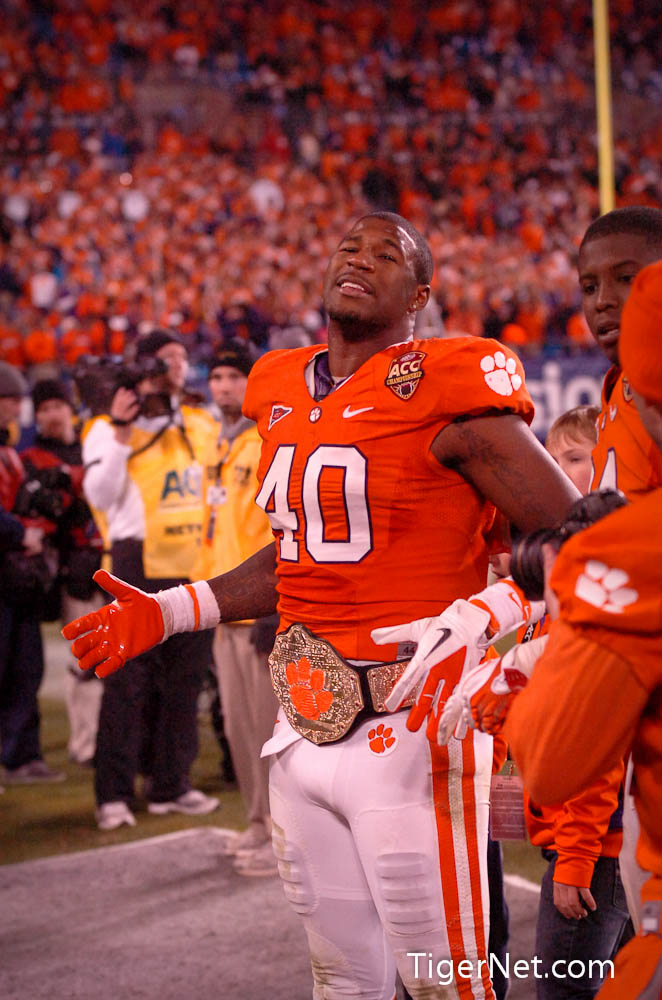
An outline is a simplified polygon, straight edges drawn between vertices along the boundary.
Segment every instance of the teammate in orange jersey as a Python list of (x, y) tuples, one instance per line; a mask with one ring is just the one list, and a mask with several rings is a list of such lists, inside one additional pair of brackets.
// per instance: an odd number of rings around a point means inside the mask
[(604, 380), (602, 395), (602, 410), (598, 423), (598, 439), (593, 455), (594, 472), (590, 490), (609, 488), (618, 489), (630, 500), (662, 485), (662, 458), (643, 426), (619, 362), (619, 337), (621, 313), (636, 274), (646, 265), (662, 258), (662, 210), (642, 206), (618, 209), (601, 216), (588, 227), (579, 249), (578, 272), (584, 313), (590, 330), (612, 365)]
[[(602, 394), (602, 410), (598, 423), (598, 440), (593, 453), (593, 474), (590, 489), (618, 488), (630, 501), (662, 485), (662, 457), (642, 424), (626, 380), (619, 365), (618, 346), (621, 313), (633, 280), (642, 267), (662, 257), (662, 211), (651, 207), (635, 206), (615, 210), (600, 217), (589, 226), (580, 245), (578, 269), (584, 311), (589, 329), (613, 365), (605, 377)], [(621, 854), (621, 871), (631, 913), (636, 927), (640, 925), (640, 890), (647, 876), (636, 863), (635, 852), (639, 829), (630, 788), (632, 769), (631, 763), (628, 768), (623, 814), (623, 846)]]
[[(485, 960), (487, 802), (492, 758), (491, 739), (479, 733), (449, 749), (430, 744), (423, 733), (408, 731), (406, 712), (386, 713), (384, 702), (411, 649), (376, 645), (370, 631), (418, 615), (433, 614), (484, 587), (488, 556), (486, 537), (497, 507), (523, 530), (557, 523), (578, 494), (526, 427), (533, 413), (518, 359), (490, 340), (411, 341), (415, 317), (428, 301), (433, 260), (421, 235), (400, 216), (382, 212), (358, 220), (332, 255), (324, 280), (324, 299), (329, 318), (329, 345), (268, 354), (251, 371), (244, 407), (263, 439), (257, 502), (267, 511), (277, 540), (233, 571), (208, 581), (147, 595), (103, 573), (97, 576), (117, 600), (64, 628), (82, 667), (105, 675), (170, 634), (280, 611), (281, 631), (271, 658), (272, 679), (282, 705), (274, 735), (263, 752), (272, 756), (270, 778), (274, 847), (288, 898), (303, 918), (311, 951), (316, 997), (392, 1000), (397, 968), (412, 998), (493, 998)], [(502, 584), (491, 605), (460, 600), (448, 612), (482, 637), (520, 624), (525, 611), (515, 589)]]
[[(512, 704), (505, 730), (530, 791), (538, 801), (551, 802), (573, 795), (618, 762), (631, 747), (634, 765), (633, 789), (641, 826), (637, 860), (652, 875), (642, 890), (642, 920), (640, 933), (617, 956), (614, 978), (606, 981), (599, 995), (602, 1000), (658, 1000), (662, 995), (662, 689), (662, 533), (662, 490), (656, 489), (569, 540), (555, 559), (549, 551), (546, 558), (552, 570), (548, 588), (548, 605), (561, 613), (527, 687)], [(662, 356), (659, 331), (662, 325), (662, 261), (645, 267), (636, 277), (621, 319), (619, 354), (637, 408), (649, 436), (662, 452)]]

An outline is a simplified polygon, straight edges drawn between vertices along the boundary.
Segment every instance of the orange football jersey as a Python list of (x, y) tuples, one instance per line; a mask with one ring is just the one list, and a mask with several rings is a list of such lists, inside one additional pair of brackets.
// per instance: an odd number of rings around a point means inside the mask
[(618, 367), (613, 366), (605, 376), (602, 392), (602, 410), (597, 422), (597, 442), (592, 453), (593, 473), (590, 491), (611, 488), (620, 490), (630, 500), (662, 485), (662, 455), (649, 436), (641, 421), (626, 378)]
[(496, 510), (456, 472), (439, 464), (429, 450), (439, 430), (456, 419), (498, 410), (517, 413), (530, 423), (534, 409), (524, 385), (524, 372), (518, 358), (494, 341), (469, 338), (405, 342), (373, 355), (350, 377), (318, 403), (311, 394), (305, 375), (309, 361), (327, 348), (314, 347), (268, 353), (251, 370), (243, 412), (256, 421), (263, 442), (256, 502), (267, 511), (278, 542), (279, 609), (282, 629), (297, 621), (328, 640), (348, 658), (384, 660), (395, 656), (395, 649), (375, 646), (370, 637), (371, 629), (438, 613), (456, 598), (468, 596), (485, 586), (488, 556), (486, 540)]
[(515, 700), (505, 729), (527, 782), (541, 801), (564, 798), (610, 766), (615, 766), (632, 745), (635, 774), (633, 790), (641, 823), (638, 859), (642, 867), (654, 873), (662, 886), (662, 632), (662, 490), (657, 490), (617, 511), (570, 539), (563, 547), (554, 566), (551, 583), (561, 602), (561, 619), (552, 625), (549, 642), (526, 689)]

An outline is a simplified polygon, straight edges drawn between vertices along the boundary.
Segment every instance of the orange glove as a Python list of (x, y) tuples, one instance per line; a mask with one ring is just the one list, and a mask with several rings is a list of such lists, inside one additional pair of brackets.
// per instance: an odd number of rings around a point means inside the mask
[(94, 669), (98, 677), (105, 677), (122, 667), (126, 661), (148, 650), (163, 640), (165, 631), (163, 614), (159, 602), (155, 597), (125, 583), (104, 570), (98, 570), (94, 575), (94, 580), (117, 599), (112, 602), (63, 626), (62, 633), (67, 640), (74, 640), (72, 650), (82, 670)]

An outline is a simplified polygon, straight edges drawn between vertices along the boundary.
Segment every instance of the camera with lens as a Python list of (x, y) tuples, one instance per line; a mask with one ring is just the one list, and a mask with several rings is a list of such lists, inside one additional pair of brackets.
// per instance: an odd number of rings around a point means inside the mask
[(543, 600), (544, 590), (544, 577), (543, 544), (550, 544), (557, 553), (566, 540), (598, 521), (605, 516), (626, 505), (627, 501), (623, 494), (616, 490), (605, 490), (589, 494), (574, 503), (564, 521), (554, 528), (540, 529), (525, 535), (513, 542), (511, 551), (510, 572), (516, 584), (521, 588), (528, 599), (538, 601)]
[(44, 517), (51, 521), (58, 521), (63, 515), (66, 505), (66, 497), (72, 490), (71, 476), (62, 467), (37, 468), (31, 465), (26, 465), (27, 477), (19, 488), (13, 507), (13, 513), (21, 517), (28, 518)]
[(72, 371), (72, 375), (82, 407), (93, 416), (109, 412), (112, 399), (119, 388), (135, 390), (142, 381), (166, 374), (168, 370), (167, 364), (163, 359), (148, 355), (130, 362), (118, 357), (106, 357), (86, 356), (81, 358)]

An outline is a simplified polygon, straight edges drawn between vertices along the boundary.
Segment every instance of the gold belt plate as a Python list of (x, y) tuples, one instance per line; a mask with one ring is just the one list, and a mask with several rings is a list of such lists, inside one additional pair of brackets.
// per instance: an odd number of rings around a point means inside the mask
[[(318, 745), (339, 740), (349, 732), (357, 716), (365, 706), (359, 671), (339, 654), (329, 642), (314, 635), (304, 625), (294, 624), (284, 633), (277, 635), (273, 650), (268, 660), (275, 693), (292, 727), (305, 738)], [(385, 700), (408, 665), (409, 659), (365, 667), (372, 711), (378, 713), (387, 713)], [(415, 693), (411, 693), (401, 707), (408, 708), (415, 703)]]
[(318, 745), (339, 740), (349, 732), (356, 717), (364, 706), (359, 675), (327, 641), (312, 635), (305, 626), (294, 624), (284, 633), (277, 635), (274, 647), (268, 661), (275, 693), (292, 727), (308, 740)]

